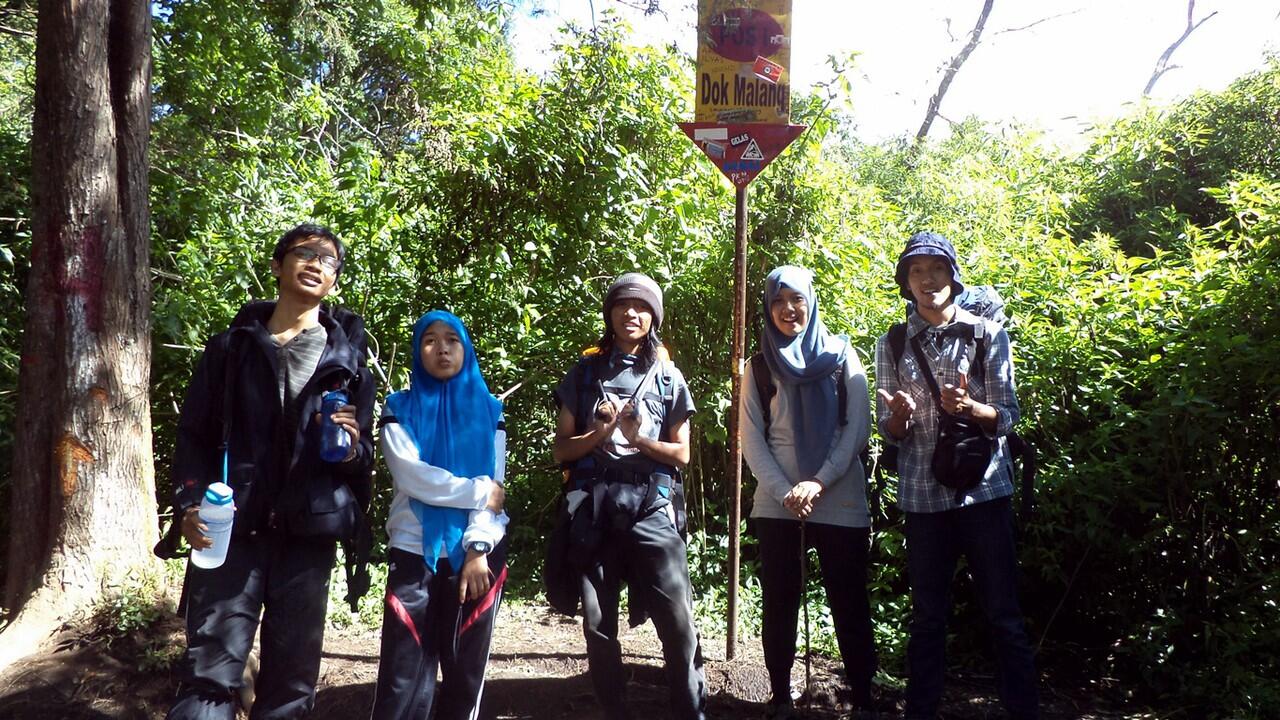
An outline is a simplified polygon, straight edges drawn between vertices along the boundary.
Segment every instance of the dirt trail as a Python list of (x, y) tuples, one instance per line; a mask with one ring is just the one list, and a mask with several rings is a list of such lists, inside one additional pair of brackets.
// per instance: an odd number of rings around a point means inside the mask
[[(177, 683), (171, 672), (139, 670), (145, 659), (121, 645), (181, 648), (183, 641), (180, 619), (169, 615), (148, 630), (148, 636), (107, 648), (81, 628), (69, 628), (61, 639), (61, 650), (32, 658), (0, 676), (0, 720), (157, 720), (163, 718)], [(507, 605), (500, 611), (480, 717), (489, 720), (595, 720), (601, 717), (590, 686), (580, 620), (562, 617), (539, 605)], [(350, 720), (368, 717), (377, 673), (379, 634), (377, 630), (328, 630), (314, 720)], [(709, 691), (708, 718), (724, 720), (759, 717), (769, 688), (757, 638), (743, 638), (734, 661), (724, 661), (724, 639), (703, 638)], [(630, 677), (629, 701), (637, 718), (656, 719), (668, 717), (660, 645), (650, 623), (625, 632), (621, 640)], [(1002, 717), (988, 676), (950, 677), (943, 717), (950, 720)], [(813, 700), (803, 717), (824, 720), (844, 717), (837, 665), (824, 658), (814, 657)], [(1087, 692), (1064, 692), (1045, 688), (1045, 718), (1115, 718), (1123, 715), (1102, 710), (1102, 702)], [(896, 717), (901, 702), (899, 693), (883, 688), (884, 718)], [(803, 683), (803, 662), (798, 660), (793, 672), (794, 683)]]
[[(498, 720), (556, 720), (563, 718), (594, 720), (601, 717), (590, 684), (580, 620), (567, 618), (539, 606), (505, 606), (499, 614), (480, 717)], [(377, 671), (378, 632), (346, 633), (327, 638), (315, 718), (330, 720), (368, 716)], [(767, 676), (757, 643), (749, 640), (732, 663), (724, 660), (724, 640), (704, 641), (707, 678), (711, 696), (709, 718), (757, 717), (768, 692)], [(631, 670), (628, 697), (637, 718), (666, 718), (666, 682), (662, 669), (661, 647), (650, 623), (625, 631), (621, 638), (625, 665)], [(830, 662), (815, 658), (815, 685), (822, 697), (814, 703), (813, 718), (838, 718), (829, 693), (837, 681)], [(803, 680), (803, 663), (797, 663), (797, 680)]]

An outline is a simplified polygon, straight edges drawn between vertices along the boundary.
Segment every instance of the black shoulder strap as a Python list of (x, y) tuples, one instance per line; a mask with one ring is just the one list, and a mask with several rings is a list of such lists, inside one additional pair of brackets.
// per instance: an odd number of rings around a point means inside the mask
[(599, 355), (588, 355), (580, 358), (574, 368), (576, 404), (574, 409), (575, 425), (575, 433), (583, 433), (589, 424), (596, 406), (601, 398), (596, 397), (595, 382), (597, 378), (596, 365)]
[(895, 370), (905, 352), (907, 328), (907, 323), (897, 323), (890, 327), (888, 334), (888, 338), (894, 364)]
[(672, 364), (670, 360), (659, 359), (660, 368), (654, 380), (655, 385), (656, 385), (667, 415), (671, 414), (674, 408), (675, 399), (674, 386), (674, 382), (671, 373)]
[(915, 356), (922, 372), (932, 392), (932, 396), (939, 409), (941, 409), (941, 401), (940, 390), (926, 357), (920, 345), (919, 336), (912, 338), (911, 343)]
[(762, 410), (766, 436), (771, 423), (771, 401), (777, 390), (772, 380), (770, 370), (762, 352), (758, 352), (752, 356), (750, 361), (753, 379)]
[(228, 451), (230, 438), (232, 429), (233, 393), (236, 377), (236, 366), (238, 362), (238, 358), (234, 349), (236, 344), (234, 339), (238, 333), (229, 330), (225, 335), (225, 340), (223, 350), (223, 371), (221, 433), (220, 451), (224, 454)]
[(975, 342), (976, 350), (975, 355), (970, 364), (969, 378), (977, 377), (983, 381), (984, 392), (988, 391), (985, 382), (985, 357), (988, 347), (987, 340), (986, 325), (984, 320), (980, 333), (976, 333)]
[[(836, 387), (838, 422), (839, 426), (846, 426), (848, 423), (847, 410), (847, 399), (848, 393), (844, 378), (846, 372), (848, 360), (846, 356), (846, 360), (836, 369), (834, 376)], [(852, 347), (847, 351), (852, 352)]]
[(673, 365), (669, 359), (658, 358), (657, 362), (659, 367), (654, 382), (657, 389), (657, 393), (662, 399), (665, 405), (670, 409), (674, 402), (674, 382), (672, 376), (671, 369)]
[(1021, 480), (1020, 515), (1024, 521), (1034, 513), (1034, 482), (1037, 471), (1037, 460), (1034, 448), (1031, 444), (1015, 432), (1007, 436), (1008, 446), (1012, 456), (1020, 460), (1021, 464)]

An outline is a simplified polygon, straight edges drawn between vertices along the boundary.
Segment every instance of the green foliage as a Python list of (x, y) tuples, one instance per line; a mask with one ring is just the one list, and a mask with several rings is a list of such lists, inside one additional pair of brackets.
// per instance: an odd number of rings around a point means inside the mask
[[(669, 49), (630, 47), (626, 29), (610, 17), (591, 33), (565, 29), (551, 73), (538, 79), (515, 68), (502, 33), (502, 5), (464, 1), (239, 5), (198, 0), (157, 4), (152, 181), (155, 345), (153, 415), (162, 496), (177, 406), (205, 338), (225, 326), (244, 300), (275, 296), (267, 261), (275, 237), (302, 219), (330, 224), (351, 246), (338, 301), (364, 314), (388, 392), (406, 384), (412, 321), (432, 307), (447, 307), (469, 322), (492, 390), (516, 389), (507, 399), (513, 595), (536, 596), (542, 545), (561, 480), (550, 458), (553, 386), (600, 331), (600, 304), (610, 278), (633, 268), (651, 273), (667, 290), (664, 336), (697, 401), (691, 462), (685, 473), (691, 522), (690, 565), (702, 628), (722, 628), (727, 602), (727, 453), (733, 192), (674, 124), (691, 116), (691, 63)], [(769, 268), (788, 261), (814, 268), (825, 322), (849, 336), (869, 370), (872, 344), (903, 312), (891, 271), (904, 237), (921, 228), (937, 229), (956, 240), (966, 283), (995, 283), (1009, 302), (1025, 432), (1040, 452), (1039, 513), (1020, 527), (1025, 608), (1044, 663), (1062, 676), (1111, 677), (1141, 698), (1201, 717), (1264, 717), (1280, 700), (1276, 626), (1280, 401), (1277, 391), (1277, 238), (1280, 225), (1280, 63), (1274, 61), (1223, 91), (1137, 112), (1094, 132), (1082, 153), (1057, 151), (1035, 133), (965, 122), (945, 142), (864, 145), (848, 137), (842, 64), (814, 95), (794, 98), (793, 117), (811, 128), (751, 186), (748, 338), (758, 335), (760, 286)], [(23, 286), (29, 251), (27, 208), (31, 44), (6, 35), (0, 41), (0, 418), (11, 428)], [(892, 483), (880, 486), (869, 585), (885, 683), (903, 675), (908, 606), (903, 535)], [(961, 579), (952, 655), (981, 666), (986, 639), (980, 613)], [(379, 625), (385, 570), (378, 565), (373, 588), (355, 615), (347, 611), (340, 571), (331, 586), (331, 622)], [(753, 540), (743, 534), (742, 630), (758, 631), (759, 592)], [(815, 648), (835, 651), (816, 571), (805, 597), (814, 610)], [(128, 599), (103, 611), (115, 627), (145, 624), (146, 607)], [(383, 523), (391, 485), (381, 471), (374, 523)], [(2, 435), (0, 461), (7, 472), (9, 435)]]
[(1075, 277), (1045, 321), (1034, 317), (1021, 328), (1030, 353), (1062, 358), (1053, 377), (1034, 378), (1030, 387), (1041, 404), (1039, 430), (1050, 450), (1051, 497), (1033, 531), (1031, 568), (1045, 590), (1053, 587), (1060, 606), (1047, 620), (1115, 672), (1129, 674), (1155, 694), (1177, 692), (1184, 705), (1209, 715), (1229, 709), (1258, 717), (1277, 700), (1275, 625), (1248, 621), (1275, 612), (1279, 516), (1276, 500), (1280, 398), (1276, 391), (1277, 312), (1277, 218), (1280, 211), (1280, 182), (1245, 176), (1211, 193), (1228, 217), (1195, 235), (1185, 254), (1157, 251), (1152, 259), (1128, 258), (1098, 241), (1093, 257), (1063, 246), (1066, 273)]
[(141, 672), (168, 672), (182, 656), (183, 647), (160, 629), (160, 622), (172, 613), (172, 605), (167, 588), (175, 580), (180, 581), (181, 573), (174, 574), (171, 566), (167, 580), (154, 576), (141, 578), (125, 586), (107, 589), (91, 612), (86, 629), (79, 638), (79, 642), (100, 647), (102, 651), (124, 662), (137, 662), (136, 669)]
[[(30, 173), (30, 122), (34, 86), (33, 41), (31, 37), (13, 34), (0, 40), (0, 426), (7, 429), (15, 426), (16, 394), (22, 324), (22, 294), (25, 288), (30, 251), (29, 177)], [(9, 491), (9, 470), (14, 432), (0, 432), (0, 498), (7, 498)], [(34, 33), (35, 17), (31, 8), (13, 10), (6, 21), (16, 30)], [(9, 534), (8, 513), (3, 511), (5, 500), (0, 500), (0, 557), (4, 556)], [(5, 566), (0, 558), (0, 570)]]
[(1078, 237), (1101, 232), (1115, 237), (1124, 251), (1149, 255), (1151, 247), (1169, 249), (1185, 240), (1186, 225), (1204, 227), (1220, 221), (1225, 209), (1205, 188), (1220, 188), (1237, 175), (1251, 173), (1270, 178), (1280, 177), (1280, 138), (1275, 131), (1280, 105), (1280, 58), (1271, 58), (1268, 71), (1244, 76), (1223, 93), (1202, 93), (1170, 107), (1143, 106), (1135, 113), (1098, 132), (1091, 146), (1072, 163), (1078, 184), (1071, 212), (1070, 231)]

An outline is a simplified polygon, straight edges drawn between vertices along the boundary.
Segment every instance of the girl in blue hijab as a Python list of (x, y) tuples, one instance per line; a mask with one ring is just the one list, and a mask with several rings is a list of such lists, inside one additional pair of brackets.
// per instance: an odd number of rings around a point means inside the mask
[(822, 320), (810, 270), (790, 265), (772, 270), (765, 282), (760, 350), (748, 363), (740, 421), (744, 457), (757, 482), (751, 513), (761, 555), (762, 642), (773, 695), (766, 712), (769, 717), (793, 717), (790, 671), (795, 657), (797, 617), (802, 596), (800, 563), (810, 547), (817, 550), (827, 597), (855, 708), (872, 709), (871, 686), (876, 660), (865, 580), (870, 520), (866, 502), (866, 474), (858, 455), (867, 446), (870, 426), (870, 403), (865, 371), (845, 336), (830, 334)]
[[(490, 642), (506, 574), (504, 493), (505, 441), (501, 402), (491, 394), (482, 375), (471, 338), (460, 319), (446, 311), (434, 310), (419, 318), (413, 330), (414, 355), (409, 389), (392, 394), (385, 403), (380, 441), (395, 489), (387, 523), (389, 571), (379, 670), (373, 713), (375, 720), (427, 717), (434, 704), (437, 718), (468, 720), (479, 706)], [(437, 666), (444, 677), (436, 694)]]

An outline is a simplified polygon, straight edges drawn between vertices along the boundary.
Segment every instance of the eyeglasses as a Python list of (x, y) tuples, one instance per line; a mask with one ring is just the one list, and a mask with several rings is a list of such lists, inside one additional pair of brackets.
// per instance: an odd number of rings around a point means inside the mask
[(322, 267), (329, 272), (337, 272), (341, 266), (341, 262), (339, 258), (333, 255), (327, 254), (323, 254), (311, 248), (303, 246), (299, 246), (291, 249), (288, 253), (295, 256), (301, 263), (308, 263), (314, 260), (318, 260)]

